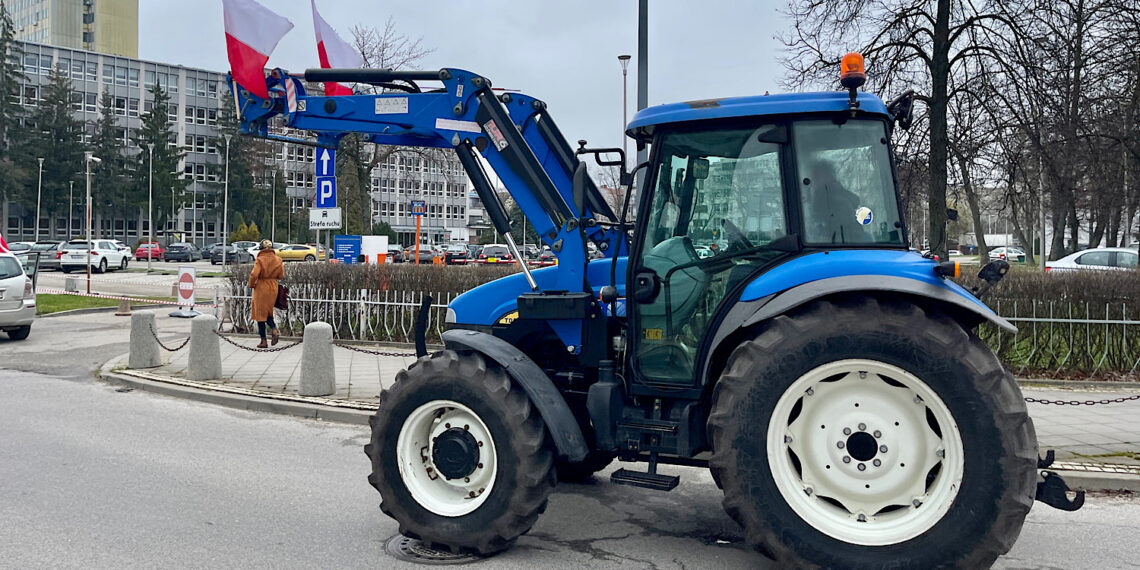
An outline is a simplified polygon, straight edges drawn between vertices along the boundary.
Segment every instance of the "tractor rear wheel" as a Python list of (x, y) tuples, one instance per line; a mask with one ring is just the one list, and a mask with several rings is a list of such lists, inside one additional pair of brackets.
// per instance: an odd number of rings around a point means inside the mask
[(458, 550), (489, 554), (509, 548), (518, 537), (530, 529), (544, 510), (555, 483), (554, 456), (544, 423), (524, 392), (500, 367), (478, 355), (445, 350), (417, 361), (410, 369), (399, 373), (393, 388), (381, 394), (380, 406), (372, 421), (372, 439), (364, 448), (373, 465), (369, 481), (382, 495), (381, 510), (398, 522), (401, 534)]
[(862, 298), (814, 303), (792, 314), (778, 317), (733, 352), (716, 387), (708, 428), (713, 451), (709, 469), (724, 491), (726, 511), (743, 526), (749, 542), (784, 565), (798, 567), (897, 568), (986, 567), (1010, 549), (1033, 502), (1036, 485), (1037, 440), (1020, 390), (991, 351), (975, 336), (944, 315), (904, 303)]

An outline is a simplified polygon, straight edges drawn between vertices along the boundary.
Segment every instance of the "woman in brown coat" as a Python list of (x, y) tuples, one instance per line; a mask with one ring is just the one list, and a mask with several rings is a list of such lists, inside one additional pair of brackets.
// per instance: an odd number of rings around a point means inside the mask
[(261, 340), (257, 348), (267, 348), (266, 331), (267, 323), (271, 333), (273, 346), (279, 342), (279, 334), (273, 318), (273, 314), (278, 292), (278, 280), (284, 278), (283, 264), (280, 258), (276, 255), (271, 240), (261, 240), (260, 249), (250, 276), (248, 285), (253, 290), (251, 306), (251, 319), (258, 323), (258, 328)]

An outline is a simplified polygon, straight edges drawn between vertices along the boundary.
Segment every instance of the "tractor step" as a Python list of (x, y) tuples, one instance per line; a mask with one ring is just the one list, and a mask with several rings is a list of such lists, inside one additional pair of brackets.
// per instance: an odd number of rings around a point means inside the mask
[(679, 476), (670, 476), (653, 473), (631, 471), (623, 468), (616, 471), (611, 474), (611, 482), (617, 484), (641, 487), (663, 491), (670, 491), (678, 485), (680, 480)]

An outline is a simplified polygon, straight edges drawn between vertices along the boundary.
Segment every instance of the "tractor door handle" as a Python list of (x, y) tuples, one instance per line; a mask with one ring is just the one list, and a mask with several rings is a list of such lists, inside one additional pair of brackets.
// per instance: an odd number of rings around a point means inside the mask
[(651, 269), (641, 269), (634, 275), (633, 292), (632, 297), (635, 302), (644, 304), (653, 302), (659, 293), (661, 288), (661, 280), (657, 273)]

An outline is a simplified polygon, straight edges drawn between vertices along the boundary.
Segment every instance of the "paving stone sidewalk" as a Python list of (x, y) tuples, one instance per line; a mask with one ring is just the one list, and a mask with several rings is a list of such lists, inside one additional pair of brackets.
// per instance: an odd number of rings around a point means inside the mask
[[(1059, 462), (1121, 465), (1131, 469), (1140, 469), (1140, 399), (1127, 402), (1098, 405), (1052, 405), (1037, 403), (1027, 404), (1035, 425), (1041, 450), (1054, 449)], [(251, 352), (220, 341), (223, 378), (208, 384), (279, 396), (297, 396), (302, 350), (300, 345), (277, 352)], [(323, 399), (356, 404), (378, 404), (380, 390), (391, 386), (398, 372), (415, 361), (411, 347), (361, 345), (367, 350), (407, 354), (401, 357), (366, 354), (339, 347), (334, 347), (337, 393)], [(1040, 399), (1079, 401), (1109, 399), (1140, 393), (1140, 389), (1106, 387), (1077, 389), (1024, 386), (1024, 396)], [(163, 366), (145, 370), (147, 377), (185, 380), (189, 349), (173, 352), (163, 352)], [(252, 348), (258, 342), (256, 338), (236, 337), (236, 342)], [(294, 341), (283, 339), (278, 347), (289, 345)], [(125, 359), (116, 368), (125, 367)]]

